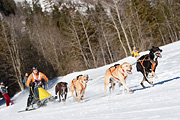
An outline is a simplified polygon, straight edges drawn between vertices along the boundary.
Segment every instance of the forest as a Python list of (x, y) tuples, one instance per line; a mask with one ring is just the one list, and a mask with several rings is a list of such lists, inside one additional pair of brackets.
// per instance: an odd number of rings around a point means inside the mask
[(58, 76), (62, 76), (74, 72), (98, 67), (115, 62), (123, 58), (130, 56), (134, 45), (137, 49), (141, 51), (149, 50), (153, 46), (161, 46), (180, 40), (180, 0), (93, 0), (81, 0), (84, 2), (77, 3), (66, 0), (46, 0), (47, 4), (51, 4), (42, 8), (39, 0), (33, 0), (32, 4), (25, 1), (20, 3), (16, 2), (13, 0), (0, 0), (0, 81), (2, 81), (9, 87), (8, 89), (10, 96), (11, 96), (25, 88), (22, 82), (24, 75), (26, 72), (30, 74), (32, 71), (31, 67), (34, 65), (38, 65), (38, 70), (46, 74), (49, 79), (52, 79)]

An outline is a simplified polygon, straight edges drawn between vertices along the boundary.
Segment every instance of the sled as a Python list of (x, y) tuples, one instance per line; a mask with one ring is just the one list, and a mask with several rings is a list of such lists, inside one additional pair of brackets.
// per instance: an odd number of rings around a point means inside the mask
[(34, 89), (33, 96), (32, 106), (33, 104), (37, 104), (37, 107), (40, 107), (46, 105), (47, 102), (49, 101), (53, 101), (54, 99), (54, 97), (44, 89), (42, 87), (38, 86), (37, 85)]
[(35, 86), (34, 90), (33, 92), (32, 87), (30, 88), (33, 94), (33, 98), (32, 102), (30, 106), (32, 106), (30, 109), (26, 110), (22, 110), (18, 111), (18, 113), (21, 112), (30, 111), (35, 110), (43, 106), (46, 106), (49, 101), (54, 102), (52, 101), (56, 101), (54, 100), (58, 98), (55, 96), (56, 97), (53, 96), (44, 89), (43, 88), (39, 86)]

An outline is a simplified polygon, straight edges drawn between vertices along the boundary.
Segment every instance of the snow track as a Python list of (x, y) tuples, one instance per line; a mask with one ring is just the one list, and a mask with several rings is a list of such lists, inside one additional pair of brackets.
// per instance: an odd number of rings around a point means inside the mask
[[(155, 83), (152, 85), (147, 84), (149, 83), (145, 83), (146, 89), (143, 89), (140, 85), (142, 78), (142, 74), (136, 71), (135, 65), (133, 65), (133, 74), (128, 76), (127, 81), (127, 85), (135, 92), (132, 94), (122, 94), (122, 86), (120, 89), (117, 84), (115, 87), (115, 91), (110, 94), (107, 86), (107, 94), (104, 94), (104, 79), (103, 77), (107, 68), (117, 63), (121, 64), (126, 61), (132, 64), (137, 61), (135, 58), (129, 57), (119, 61), (113, 64), (94, 69), (87, 70), (85, 71), (72, 73), (62, 77), (57, 78), (49, 82), (49, 88), (48, 92), (54, 95), (55, 86), (58, 82), (63, 81), (68, 82), (69, 87), (71, 83), (71, 80), (80, 74), (88, 74), (92, 80), (89, 81), (87, 87), (85, 95), (84, 100), (79, 103), (73, 99), (70, 92), (68, 94), (66, 103), (60, 103), (57, 101), (53, 103), (50, 103), (45, 107), (40, 108), (36, 110), (20, 113), (16, 112), (20, 110), (25, 109), (28, 95), (28, 91), (26, 90), (17, 94), (13, 98), (15, 101), (15, 105), (6, 108), (4, 104), (0, 106), (0, 119), (12, 120), (52, 120), (57, 119), (66, 120), (105, 120), (109, 119), (134, 120), (179, 120), (180, 118), (180, 67), (179, 63), (180, 59), (180, 42), (176, 42), (159, 48), (163, 50), (162, 54), (163, 58), (159, 59), (159, 64), (157, 68), (156, 73), (159, 79), (150, 79)], [(142, 55), (148, 53), (148, 51), (140, 53)]]

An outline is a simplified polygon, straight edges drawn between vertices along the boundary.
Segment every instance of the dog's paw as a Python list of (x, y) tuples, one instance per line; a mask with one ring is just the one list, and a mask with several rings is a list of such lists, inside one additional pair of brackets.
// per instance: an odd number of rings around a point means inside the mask
[(133, 93), (133, 90), (130, 89), (128, 92), (129, 93)]
[(149, 81), (149, 84), (153, 84), (153, 81)]

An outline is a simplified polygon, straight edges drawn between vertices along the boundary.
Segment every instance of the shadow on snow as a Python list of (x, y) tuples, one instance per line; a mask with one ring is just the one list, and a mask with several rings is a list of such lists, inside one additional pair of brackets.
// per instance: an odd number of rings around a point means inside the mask
[(157, 85), (161, 85), (168, 82), (175, 80), (180, 78), (180, 77), (176, 77), (174, 78), (162, 81), (152, 84), (152, 86), (148, 86), (144, 88), (138, 88), (135, 87), (139, 87), (140, 85), (137, 86), (137, 85), (130, 88), (136, 88), (137, 89), (132, 90), (135, 91), (133, 92), (140, 90), (141, 90), (152, 87), (153, 85), (153, 87)]

